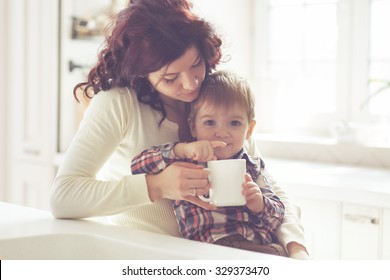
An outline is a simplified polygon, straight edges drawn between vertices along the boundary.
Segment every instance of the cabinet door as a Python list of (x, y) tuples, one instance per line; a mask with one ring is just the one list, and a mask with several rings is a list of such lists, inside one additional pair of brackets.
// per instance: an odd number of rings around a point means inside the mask
[(364, 259), (362, 260), (377, 259), (380, 257), (379, 245), (380, 227), (380, 208), (346, 203), (344, 203), (342, 213), (342, 235), (341, 240), (342, 250), (341, 248), (342, 255), (342, 259)]
[(382, 259), (390, 260), (390, 210), (389, 208), (385, 208), (384, 210), (383, 208), (383, 223), (382, 242)]
[(11, 181), (13, 188), (9, 188), (9, 202), (35, 208), (49, 210), (49, 199), (50, 187), (54, 177), (55, 171), (53, 166), (47, 165), (24, 163), (17, 163), (16, 168)]
[(12, 61), (7, 69), (9, 76), (9, 89), (7, 93), (9, 100), (8, 118), (12, 123), (9, 128), (8, 134), (11, 151), (11, 158), (20, 160), (37, 160), (41, 162), (51, 161), (55, 148), (55, 129), (57, 117), (56, 103), (58, 88), (58, 1), (44, 0), (37, 0), (23, 1), (9, 1), (9, 26), (15, 28), (9, 34), (9, 61)]
[(7, 32), (7, 57), (10, 62), (7, 66), (7, 83), (8, 87), (6, 99), (7, 103), (7, 119), (9, 123), (6, 128), (6, 169), (5, 200), (16, 203), (41, 208), (47, 208), (47, 199), (48, 189), (51, 185), (54, 155), (56, 148), (57, 105), (56, 107), (58, 92), (58, 0), (16, 0), (7, 2), (8, 26), (12, 27), (12, 32)]
[(291, 200), (301, 208), (301, 220), (305, 230), (305, 234), (307, 241), (308, 248), (311, 258), (316, 259), (340, 259), (340, 203), (336, 202), (309, 198), (300, 198), (291, 196)]

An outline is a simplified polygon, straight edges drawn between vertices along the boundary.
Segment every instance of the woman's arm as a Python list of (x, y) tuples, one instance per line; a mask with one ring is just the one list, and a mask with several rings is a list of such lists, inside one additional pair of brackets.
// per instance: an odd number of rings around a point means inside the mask
[[(300, 221), (300, 208), (296, 205), (292, 204), (287, 195), (277, 183), (273, 179), (270, 175), (265, 174), (270, 181), (274, 192), (284, 204), (285, 210), (283, 221), (281, 225), (276, 232), (279, 242), (286, 250), (290, 257), (302, 259), (309, 258), (305, 244), (304, 229)], [(249, 154), (255, 156), (261, 156), (256, 146), (256, 145), (254, 140), (252, 136), (246, 143), (246, 147)]]
[(275, 193), (280, 199), (283, 203), (285, 207), (285, 214), (283, 222), (276, 232), (278, 240), (285, 249), (290, 257), (296, 258), (303, 259), (309, 258), (305, 245), (304, 229), (300, 221), (300, 208), (296, 205), (292, 204), (289, 199), (285, 192), (277, 185), (273, 183), (273, 189)]
[(132, 207), (151, 203), (146, 184), (145, 175), (130, 176), (130, 171), (120, 176), (118, 180), (104, 181), (96, 179), (97, 174), (121, 142), (130, 126), (129, 121), (130, 117), (137, 117), (129, 111), (132, 102), (130, 93), (120, 93), (113, 90), (112, 92), (101, 92), (93, 98), (85, 114), (84, 118), (67, 151), (52, 186), (50, 201), (53, 215), (58, 218), (79, 218), (114, 214), (122, 212)]

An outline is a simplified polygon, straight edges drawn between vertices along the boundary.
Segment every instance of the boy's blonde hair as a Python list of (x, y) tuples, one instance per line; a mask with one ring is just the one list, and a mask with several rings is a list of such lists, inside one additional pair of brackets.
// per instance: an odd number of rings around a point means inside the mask
[(217, 71), (212, 73), (203, 81), (198, 98), (189, 105), (188, 119), (194, 120), (201, 106), (206, 103), (210, 106), (217, 108), (221, 108), (225, 110), (228, 110), (237, 104), (243, 106), (247, 112), (248, 119), (249, 123), (253, 121), (255, 116), (254, 101), (254, 97), (249, 84), (245, 79), (232, 72), (226, 71)]

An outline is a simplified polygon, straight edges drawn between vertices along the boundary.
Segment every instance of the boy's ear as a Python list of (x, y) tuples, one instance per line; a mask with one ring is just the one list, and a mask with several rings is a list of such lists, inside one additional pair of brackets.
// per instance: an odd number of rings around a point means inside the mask
[(246, 135), (246, 139), (247, 139), (252, 135), (254, 128), (256, 124), (256, 121), (254, 120), (253, 119), (249, 125), (249, 127)]
[(192, 137), (196, 139), (196, 134), (195, 123), (191, 120), (193, 119), (188, 118), (187, 121), (189, 126), (190, 132)]

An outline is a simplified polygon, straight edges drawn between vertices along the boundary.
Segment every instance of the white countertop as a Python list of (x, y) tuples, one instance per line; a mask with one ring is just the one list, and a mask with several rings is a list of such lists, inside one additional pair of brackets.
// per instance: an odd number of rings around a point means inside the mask
[(229, 248), (221, 246), (192, 241), (174, 237), (112, 225), (105, 224), (90, 220), (76, 220), (54, 219), (50, 212), (19, 206), (12, 204), (0, 202), (0, 259), (200, 259), (238, 259), (242, 260), (247, 259), (288, 259), (264, 254)]
[(266, 164), (267, 168), (280, 186), (289, 194), (295, 196), (322, 199), (369, 205), (380, 207), (386, 207), (390, 208), (390, 170), (377, 168), (361, 167), (303, 161), (270, 158), (266, 158)]

